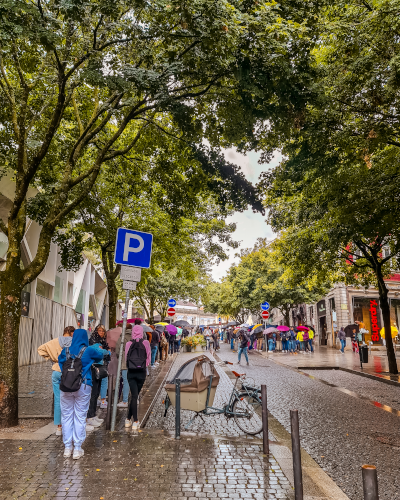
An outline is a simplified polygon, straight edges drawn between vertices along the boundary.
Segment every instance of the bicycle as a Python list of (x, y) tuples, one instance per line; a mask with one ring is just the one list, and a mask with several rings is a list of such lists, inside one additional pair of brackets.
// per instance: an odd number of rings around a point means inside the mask
[[(235, 371), (232, 371), (236, 378), (228, 403), (222, 408), (218, 408), (208, 405), (209, 401), (213, 376), (211, 374), (210, 378), (205, 409), (198, 411), (194, 417), (185, 425), (186, 431), (198, 416), (203, 420), (203, 416), (213, 416), (223, 414), (228, 419), (233, 418), (235, 422), (242, 431), (250, 435), (255, 435), (261, 433), (263, 429), (262, 420), (262, 411), (261, 390), (260, 388), (245, 384), (246, 374), (240, 374)], [(165, 405), (165, 409), (164, 418), (166, 415), (171, 402), (168, 393), (164, 401)], [(215, 362), (210, 360), (209, 362), (215, 366), (221, 366), (225, 364), (234, 365), (227, 361)], [(238, 383), (241, 383), (241, 389), (237, 388)]]

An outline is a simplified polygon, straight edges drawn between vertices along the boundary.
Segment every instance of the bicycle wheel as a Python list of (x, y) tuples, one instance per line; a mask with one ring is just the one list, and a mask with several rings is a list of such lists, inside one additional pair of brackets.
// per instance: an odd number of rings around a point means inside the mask
[(262, 423), (262, 403), (255, 397), (250, 395), (245, 395), (235, 401), (232, 408), (234, 415), (234, 420), (240, 429), (247, 434), (251, 435), (255, 435), (261, 432), (263, 428)]

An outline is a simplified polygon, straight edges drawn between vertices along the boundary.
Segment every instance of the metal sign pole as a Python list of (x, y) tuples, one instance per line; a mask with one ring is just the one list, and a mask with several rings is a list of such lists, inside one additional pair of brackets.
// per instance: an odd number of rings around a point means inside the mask
[(116, 417), (118, 400), (119, 392), (119, 384), (121, 373), (122, 358), (124, 349), (125, 341), (125, 336), (127, 321), (128, 310), (129, 304), (130, 291), (126, 290), (125, 308), (123, 322), (122, 335), (119, 354), (117, 374), (116, 381), (116, 385), (114, 397), (112, 412), (111, 431), (113, 432), (115, 429)]

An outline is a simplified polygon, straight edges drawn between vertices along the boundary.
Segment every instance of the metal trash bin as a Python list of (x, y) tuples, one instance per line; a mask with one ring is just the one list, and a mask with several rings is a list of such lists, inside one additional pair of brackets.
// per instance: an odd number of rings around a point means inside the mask
[(359, 346), (359, 350), (360, 362), (363, 363), (368, 363), (368, 346), (366, 345), (361, 345)]

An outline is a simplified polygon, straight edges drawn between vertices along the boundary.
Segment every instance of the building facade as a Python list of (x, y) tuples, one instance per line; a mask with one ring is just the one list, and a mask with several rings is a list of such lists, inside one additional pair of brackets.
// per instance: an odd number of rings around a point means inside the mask
[[(363, 336), (366, 342), (372, 341), (374, 345), (382, 345), (382, 340), (378, 335), (383, 325), (382, 314), (379, 304), (379, 297), (377, 289), (373, 287), (366, 288), (362, 287), (348, 286), (338, 283), (325, 296), (315, 304), (300, 304), (291, 310), (291, 326), (307, 325), (312, 327), (318, 337), (318, 344), (337, 348), (337, 333), (340, 328), (358, 322), (362, 323), (368, 332)], [(389, 291), (391, 324), (399, 329), (400, 323), (400, 275), (395, 275), (390, 279), (386, 281)], [(273, 308), (271, 324), (284, 324), (285, 320), (279, 310)]]
[[(26, 365), (44, 361), (37, 353), (38, 346), (62, 334), (64, 327), (70, 325), (84, 328), (91, 332), (101, 321), (108, 329), (108, 297), (107, 286), (102, 275), (102, 271), (98, 271), (83, 253), (83, 263), (77, 272), (73, 272), (62, 269), (57, 244), (51, 243), (50, 253), (45, 267), (39, 276), (24, 288), (22, 294), (20, 331), (19, 332), (19, 366)], [(26, 230), (21, 244), (22, 260), (21, 265), (28, 266), (34, 258), (37, 252), (41, 228), (35, 221), (27, 219)], [(12, 203), (14, 185), (8, 177), (0, 179), (0, 216), (5, 223)], [(5, 262), (8, 246), (7, 236), (0, 232), (0, 273), (5, 267)]]

